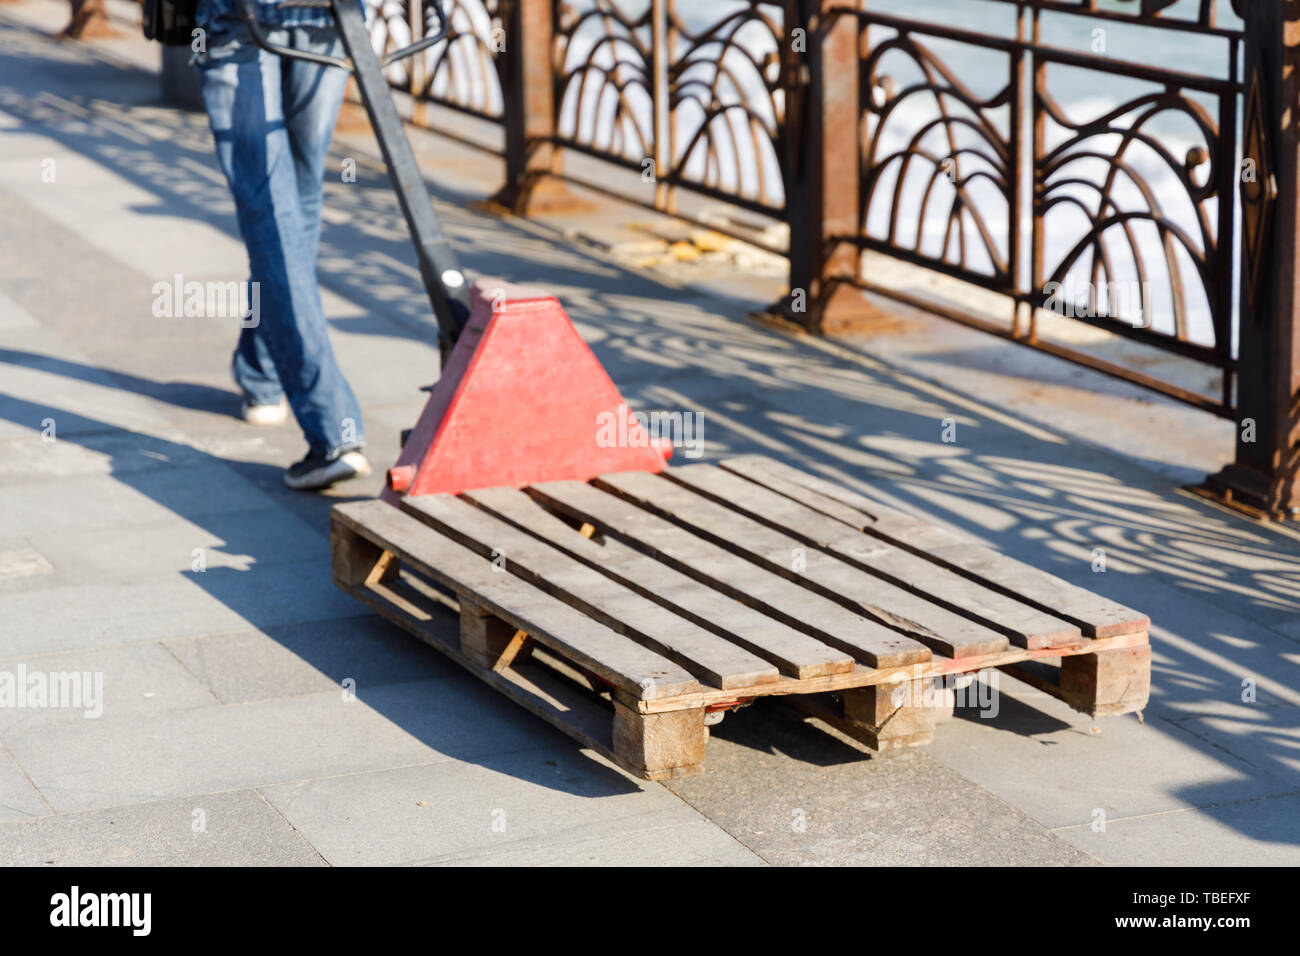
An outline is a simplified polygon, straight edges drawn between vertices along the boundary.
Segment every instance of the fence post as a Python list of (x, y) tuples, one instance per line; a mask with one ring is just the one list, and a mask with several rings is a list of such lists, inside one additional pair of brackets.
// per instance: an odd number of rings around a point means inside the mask
[(651, 9), (652, 62), (651, 68), (653, 160), (655, 180), (654, 208), (675, 215), (676, 199), (675, 188), (661, 179), (672, 169), (673, 129), (675, 121), (671, 111), (669, 82), (670, 56), (674, 45), (673, 30), (669, 23), (667, 0), (652, 0)]
[(560, 172), (562, 159), (553, 141), (556, 130), (556, 86), (554, 30), (554, 0), (503, 0), (502, 7), (506, 28), (505, 47), (500, 54), (500, 70), (503, 95), (503, 122), (505, 137), (506, 183), (489, 202), (519, 215), (542, 212), (569, 210), (585, 206), (555, 174)]
[(799, 0), (796, 6), (806, 48), (803, 78), (801, 129), (790, 131), (800, 142), (786, 157), (795, 161), (795, 169), (786, 171), (786, 213), (789, 226), (790, 292), (770, 310), (814, 331), (833, 332), (879, 315), (855, 285), (861, 256), (854, 241), (859, 227), (860, 154), (857, 132), (860, 124), (860, 25), (856, 16), (844, 10), (843, 0)]
[(1206, 480), (1204, 488), (1219, 499), (1274, 516), (1300, 517), (1300, 489), (1296, 486), (1300, 464), (1300, 248), (1296, 243), (1300, 222), (1300, 136), (1295, 107), (1300, 100), (1300, 3), (1295, 0), (1238, 0), (1233, 4), (1245, 22), (1247, 103), (1244, 122), (1242, 183), (1242, 254), (1237, 389), (1238, 429), (1234, 462)]

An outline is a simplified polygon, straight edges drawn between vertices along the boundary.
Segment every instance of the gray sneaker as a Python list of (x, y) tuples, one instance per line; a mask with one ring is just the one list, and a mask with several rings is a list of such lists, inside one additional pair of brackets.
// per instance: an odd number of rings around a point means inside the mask
[(332, 459), (316, 453), (310, 453), (302, 460), (289, 467), (284, 474), (284, 482), (288, 487), (299, 490), (320, 490), (349, 479), (368, 476), (371, 472), (371, 467), (365, 456), (359, 451), (345, 451)]

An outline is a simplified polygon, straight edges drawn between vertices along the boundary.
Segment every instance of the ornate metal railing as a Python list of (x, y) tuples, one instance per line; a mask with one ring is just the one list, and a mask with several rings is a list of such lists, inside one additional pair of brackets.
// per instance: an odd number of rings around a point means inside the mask
[[(506, 184), (494, 201), (522, 214), (572, 202), (565, 178), (686, 217), (701, 215), (700, 196), (762, 214), (729, 220), (737, 232), (788, 254), (791, 292), (774, 310), (812, 329), (835, 330), (876, 314), (860, 294), (863, 287), (1126, 379), (1240, 421), (1235, 461), (1207, 485), (1216, 496), (1271, 513), (1300, 513), (1300, 213), (1300, 140), (1292, 109), (1300, 90), (1300, 0), (450, 0), (453, 35), (389, 79), (414, 96), (414, 121), (431, 122), (424, 105), (434, 103), (501, 124)], [(372, 20), (376, 46), (394, 46), (422, 33), (424, 19), (402, 0), (366, 0), (382, 12)], [(789, 243), (780, 245), (780, 229), (751, 232), (774, 219), (788, 226)], [(1166, 368), (1173, 355), (1196, 373)]]
[[(827, 326), (830, 287), (845, 280), (1124, 377), (1225, 415), (1233, 410), (1242, 209), (1246, 219), (1245, 254), (1250, 259), (1255, 192), (1237, 196), (1246, 94), (1242, 27), (1223, 0), (458, 0), (447, 0), (454, 33), (391, 81), (418, 98), (505, 123), (513, 206), (528, 207), (528, 182), (561, 169), (562, 150), (600, 158), (655, 184), (640, 201), (676, 212), (679, 189), (782, 219), (791, 227), (792, 285), (812, 298), (811, 307), (786, 313), (811, 326)], [(1213, 395), (1101, 358), (1041, 333), (1054, 315), (1205, 364), (1222, 375)], [(1005, 324), (863, 275), (863, 254), (880, 255), (1002, 295), (1008, 304)], [(405, 43), (424, 27), (403, 0), (387, 0), (374, 22), (376, 45)], [(528, 105), (502, 108), (512, 82)], [(1158, 56), (1171, 36), (1180, 44), (1177, 57)]]
[[(993, 22), (975, 29), (863, 11), (856, 14), (863, 33), (861, 104), (865, 130), (861, 161), (860, 245), (1001, 293), (1014, 302), (1006, 334), (1226, 415), (1233, 407), (1235, 369), (1234, 294), (1237, 287), (1238, 115), (1246, 88), (1240, 77), (1244, 32), (1222, 23), (1215, 0), (1145, 0), (1141, 3), (1053, 0), (983, 0)], [(1207, 364), (1222, 372), (1219, 394), (1207, 395), (1039, 338), (1040, 321), (1053, 313)], [(1177, 65), (1158, 64), (1162, 36), (1179, 38)], [(1135, 42), (1141, 32), (1145, 60), (1111, 48), (1126, 35)], [(939, 308), (952, 318), (971, 321), (969, 309)], [(1082, 50), (1062, 46), (1062, 34), (1086, 41)], [(1192, 44), (1193, 40), (1219, 47), (1217, 56)], [(997, 7), (1009, 13), (999, 25)]]
[[(393, 64), (387, 71), (388, 80), (397, 88), (417, 98), (485, 118), (499, 120), (503, 113), (502, 89), (497, 58), (505, 47), (505, 33), (500, 14), (503, 0), (443, 0), (450, 22), (448, 38), (411, 60)], [(417, 0), (367, 0), (372, 41), (378, 51), (397, 49), (423, 36), (428, 18), (423, 4)]]
[(671, 190), (681, 185), (741, 205), (765, 211), (780, 211), (785, 203), (780, 157), (787, 130), (781, 54), (790, 20), (788, 4), (752, 0), (707, 4), (661, 0), (637, 3), (614, 0), (567, 0), (556, 7), (557, 65), (557, 138), (563, 145), (641, 170), (661, 186), (655, 202), (664, 208), (672, 205)]

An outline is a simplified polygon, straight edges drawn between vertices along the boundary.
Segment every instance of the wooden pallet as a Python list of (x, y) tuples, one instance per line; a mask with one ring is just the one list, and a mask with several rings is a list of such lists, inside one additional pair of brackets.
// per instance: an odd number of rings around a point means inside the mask
[[(560, 482), (404, 499), (400, 509), (374, 500), (337, 505), (332, 512), (333, 575), (339, 586), (577, 740), (647, 779), (696, 773), (702, 764), (711, 715), (761, 696), (785, 695), (871, 747), (885, 749), (929, 743), (943, 707), (933, 705), (936, 678), (999, 667), (1093, 716), (1140, 711), (1149, 696), (1148, 617), (940, 528), (767, 458), (747, 456), (707, 465), (608, 475), (588, 483)], [(440, 603), (459, 611), (458, 636), (438, 621)]]

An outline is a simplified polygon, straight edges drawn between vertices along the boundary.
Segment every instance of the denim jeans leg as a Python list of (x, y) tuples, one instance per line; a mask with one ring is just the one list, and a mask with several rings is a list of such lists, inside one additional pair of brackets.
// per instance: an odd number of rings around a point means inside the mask
[[(323, 168), (345, 92), (348, 75), (342, 71), (302, 61), (291, 61), (282, 65), (282, 101), (293, 154), (304, 226), (314, 262), (319, 246), (323, 200)], [(341, 42), (333, 29), (306, 27), (293, 29), (291, 43), (294, 48), (322, 54), (342, 56)]]
[(258, 332), (262, 327), (260, 321), (257, 327), (251, 326), (242, 328), (232, 362), (232, 376), (249, 403), (260, 405), (277, 405), (284, 396), (284, 390), (263, 335)]
[[(234, 198), (239, 226), (249, 253), (251, 280), (259, 284), (260, 310), (251, 348), (243, 343), (235, 361), (236, 375), (262, 368), (267, 355), (313, 452), (330, 455), (363, 445), (360, 410), (332, 352), (317, 283), (310, 223), (304, 221), (293, 146), (282, 106), (282, 60), (251, 45), (245, 36), (232, 53), (210, 47), (208, 57), (200, 64), (204, 99), (217, 145), (218, 156)], [(285, 42), (292, 31), (276, 31), (275, 38)], [(265, 385), (252, 375), (250, 385)], [(323, 174), (318, 160), (316, 178)]]

